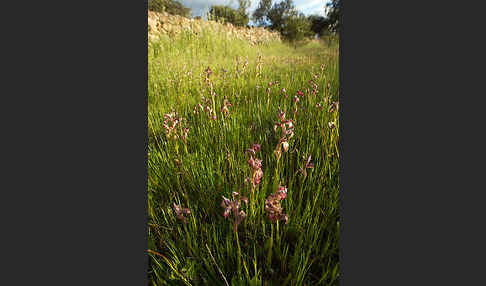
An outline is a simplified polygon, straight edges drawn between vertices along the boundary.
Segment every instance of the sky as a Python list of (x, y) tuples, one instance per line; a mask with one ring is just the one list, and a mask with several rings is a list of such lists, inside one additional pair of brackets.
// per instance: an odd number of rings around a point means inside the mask
[[(228, 5), (234, 8), (238, 7), (238, 0), (178, 0), (185, 6), (191, 8), (192, 12), (192, 16), (200, 16), (204, 15), (209, 9), (212, 5)], [(292, 0), (297, 9), (298, 10), (306, 15), (316, 14), (319, 15), (324, 16), (324, 8), (326, 3), (331, 2), (328, 0)], [(250, 16), (258, 6), (259, 0), (250, 0), (251, 4), (249, 10)], [(273, 0), (273, 2), (280, 2), (280, 0)]]

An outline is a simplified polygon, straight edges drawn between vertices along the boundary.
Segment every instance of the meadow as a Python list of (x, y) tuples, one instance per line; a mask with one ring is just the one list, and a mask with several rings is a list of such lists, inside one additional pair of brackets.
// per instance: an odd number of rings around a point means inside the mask
[(337, 42), (327, 43), (313, 41), (296, 49), (283, 43), (275, 42), (253, 46), (243, 40), (229, 39), (220, 34), (206, 31), (198, 35), (183, 33), (173, 38), (163, 37), (148, 44), (148, 228), (149, 284), (157, 285), (337, 285), (339, 280), (339, 111), (339, 50)]

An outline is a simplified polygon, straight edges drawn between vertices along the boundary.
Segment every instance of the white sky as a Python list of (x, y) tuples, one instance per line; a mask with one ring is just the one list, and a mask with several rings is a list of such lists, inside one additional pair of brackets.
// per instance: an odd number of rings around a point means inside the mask
[[(238, 0), (178, 0), (185, 6), (191, 8), (193, 16), (201, 16), (205, 14), (209, 9), (213, 5), (231, 5), (234, 9), (238, 7)], [(294, 0), (293, 2), (297, 9), (307, 15), (315, 14), (319, 15), (324, 16), (324, 8), (326, 3), (331, 2), (328, 0)], [(258, 6), (259, 0), (251, 0), (251, 4), (249, 10), (250, 16), (254, 11)], [(273, 3), (279, 2), (282, 0), (273, 0)]]

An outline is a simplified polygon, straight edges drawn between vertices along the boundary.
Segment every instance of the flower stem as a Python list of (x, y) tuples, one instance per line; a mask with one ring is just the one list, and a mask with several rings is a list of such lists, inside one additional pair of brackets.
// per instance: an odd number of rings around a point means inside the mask
[(238, 250), (238, 272), (240, 275), (241, 271), (241, 250), (239, 240), (238, 233), (237, 229), (235, 232), (237, 244)]
[(271, 233), (269, 249), (267, 257), (266, 265), (270, 267), (271, 266), (272, 256), (273, 240), (273, 232), (274, 228), (272, 223), (271, 226)]

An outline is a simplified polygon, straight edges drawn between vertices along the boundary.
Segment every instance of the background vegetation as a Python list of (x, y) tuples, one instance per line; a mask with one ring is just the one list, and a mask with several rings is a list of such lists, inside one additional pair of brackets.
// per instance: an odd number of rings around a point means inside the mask
[[(231, 23), (236, 26), (248, 26), (250, 17), (257, 26), (264, 27), (279, 32), (285, 40), (296, 46), (300, 44), (305, 44), (307, 40), (316, 36), (329, 39), (336, 38), (339, 30), (339, 18), (341, 7), (341, 0), (333, 0), (326, 5), (327, 11), (326, 17), (317, 15), (312, 15), (306, 16), (297, 10), (292, 0), (259, 0), (258, 6), (251, 16), (248, 11), (250, 4), (250, 0), (238, 0), (239, 7), (236, 10), (228, 5), (212, 5), (209, 12), (209, 17), (214, 20)], [(184, 6), (179, 2), (175, 0), (149, 0), (148, 9), (157, 12), (165, 11), (171, 14), (180, 15), (190, 17), (190, 9)]]
[(173, 0), (148, 0), (148, 9), (149, 11), (160, 12), (166, 12), (170, 14), (183, 16), (186, 17), (190, 17), (191, 15), (191, 9), (182, 5), (179, 1)]
[(239, 5), (239, 9), (234, 9), (229, 6), (213, 5), (209, 12), (212, 17), (216, 20), (231, 23), (236, 26), (247, 26), (249, 21), (249, 16), (247, 10), (250, 4), (250, 0), (238, 0)]
[(292, 0), (283, 0), (279, 1), (265, 0), (260, 0), (259, 4), (252, 17), (257, 26), (266, 27), (273, 30), (279, 31), (283, 37), (294, 44), (298, 43), (307, 38), (329, 36), (331, 35), (335, 37), (339, 27), (340, 0), (334, 0), (325, 5), (328, 11), (327, 17), (316, 15), (306, 16), (297, 10)]

